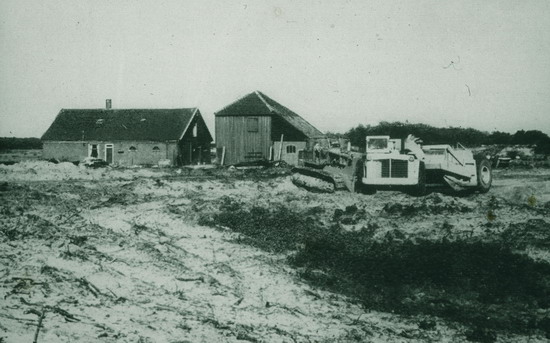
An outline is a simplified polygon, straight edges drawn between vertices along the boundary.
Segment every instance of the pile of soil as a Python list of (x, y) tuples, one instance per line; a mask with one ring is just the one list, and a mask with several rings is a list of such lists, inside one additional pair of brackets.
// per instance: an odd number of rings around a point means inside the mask
[(125, 169), (114, 168), (110, 167), (94, 169), (83, 166), (77, 166), (72, 163), (66, 162), (56, 163), (45, 161), (25, 161), (10, 165), (0, 165), (0, 176), (3, 180), (10, 181), (50, 181), (73, 180), (123, 179), (130, 180), (143, 177), (158, 177), (167, 175), (168, 172), (156, 169), (139, 168)]

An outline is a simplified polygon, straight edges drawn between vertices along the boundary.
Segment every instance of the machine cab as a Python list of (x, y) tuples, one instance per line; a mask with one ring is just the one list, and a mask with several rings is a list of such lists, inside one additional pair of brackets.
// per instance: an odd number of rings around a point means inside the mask
[(388, 136), (366, 136), (366, 154), (386, 154), (394, 152), (399, 153), (401, 149), (401, 139), (392, 139)]

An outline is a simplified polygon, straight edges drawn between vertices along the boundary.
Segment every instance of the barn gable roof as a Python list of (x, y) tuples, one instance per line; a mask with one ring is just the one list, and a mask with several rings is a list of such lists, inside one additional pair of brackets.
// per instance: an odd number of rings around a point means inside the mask
[(134, 141), (170, 141), (179, 140), (184, 134), (195, 115), (199, 112), (197, 108), (183, 108), (181, 109), (62, 109), (52, 124), (42, 137), (42, 140), (51, 141), (80, 141), (84, 140), (111, 141), (129, 140)]
[(276, 116), (282, 119), (297, 129), (309, 138), (321, 138), (325, 135), (296, 113), (260, 92), (259, 91), (255, 91), (230, 104), (221, 110), (215, 113), (215, 116)]

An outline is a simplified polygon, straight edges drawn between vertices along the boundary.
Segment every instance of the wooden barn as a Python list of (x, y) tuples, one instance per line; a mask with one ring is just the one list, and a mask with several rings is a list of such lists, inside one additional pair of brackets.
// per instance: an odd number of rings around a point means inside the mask
[(109, 100), (105, 109), (62, 109), (42, 138), (43, 144), (43, 158), (64, 161), (81, 161), (88, 157), (100, 158), (109, 163), (121, 165), (152, 165), (160, 162), (173, 165), (181, 165), (210, 163), (210, 145), (213, 139), (204, 121), (198, 108), (164, 109), (112, 109)]
[(282, 160), (295, 166), (298, 161), (298, 154), (300, 150), (310, 150), (317, 140), (324, 138), (323, 134), (300, 116), (259, 91), (255, 91), (238, 100), (215, 113), (216, 144), (218, 157), (223, 156), (223, 164), (229, 165), (260, 160)]

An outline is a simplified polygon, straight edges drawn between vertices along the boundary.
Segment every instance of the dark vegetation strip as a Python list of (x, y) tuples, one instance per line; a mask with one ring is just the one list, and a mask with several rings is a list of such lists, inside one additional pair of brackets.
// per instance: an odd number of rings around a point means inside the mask
[(27, 138), (5, 137), (0, 137), (0, 151), (4, 150), (17, 149), (42, 149), (43, 145), (41, 140), (38, 138)]
[(503, 132), (495, 131), (491, 133), (470, 128), (451, 127), (441, 128), (423, 124), (419, 124), (396, 122), (387, 122), (383, 121), (376, 125), (359, 125), (347, 131), (344, 136), (350, 140), (354, 146), (364, 147), (366, 136), (381, 135), (389, 135), (394, 138), (404, 138), (411, 134), (423, 139), (425, 144), (453, 144), (460, 143), (469, 147), (485, 145), (524, 145), (535, 146), (535, 153), (547, 155), (550, 154), (550, 138), (547, 134), (537, 130), (520, 130), (513, 134)]
[(200, 225), (224, 226), (242, 234), (241, 241), (271, 252), (295, 252), (289, 259), (290, 263), (302, 271), (302, 276), (315, 286), (338, 292), (357, 298), (368, 308), (410, 315), (429, 314), (470, 325), (475, 328), (504, 330), (521, 333), (530, 333), (538, 331), (550, 337), (550, 319), (545, 315), (550, 307), (550, 264), (534, 261), (528, 257), (514, 252), (512, 246), (503, 239), (486, 242), (474, 239), (454, 241), (406, 241), (390, 240), (379, 242), (372, 240), (372, 230), (353, 232), (345, 231), (335, 226), (330, 228), (324, 227), (311, 216), (285, 207), (269, 208), (254, 207), (246, 211), (237, 203), (226, 201), (221, 205), (219, 213), (201, 218)]

